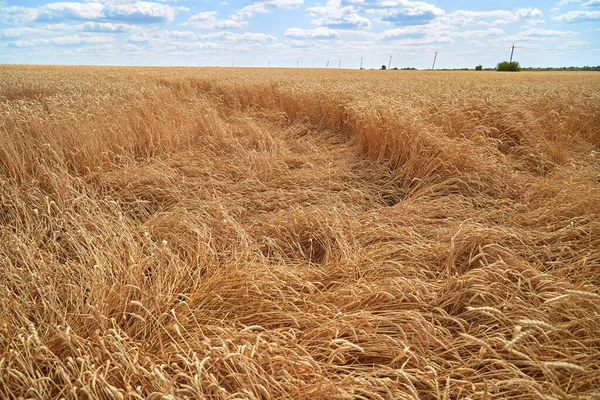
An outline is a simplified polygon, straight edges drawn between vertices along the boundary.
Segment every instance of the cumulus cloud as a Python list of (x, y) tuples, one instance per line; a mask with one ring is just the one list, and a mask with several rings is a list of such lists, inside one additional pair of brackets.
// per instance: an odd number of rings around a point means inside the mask
[(342, 29), (367, 29), (371, 27), (371, 21), (367, 18), (363, 17), (358, 14), (354, 13), (350, 13), (339, 16), (325, 16), (320, 18), (314, 19), (311, 21), (314, 25), (327, 27), (331, 28)]
[[(410, 40), (415, 43), (421, 43), (425, 44), (432, 43), (439, 43), (452, 42), (451, 34), (452, 35), (456, 33), (456, 28), (454, 27), (443, 24), (433, 23), (435, 24), (421, 25), (411, 25), (385, 31), (378, 36), (382, 40)], [(419, 42), (415, 42), (416, 38)]]
[(515, 15), (517, 19), (524, 19), (539, 18), (543, 17), (543, 12), (540, 10), (536, 8), (521, 8), (521, 9), (516, 10)]
[(394, 8), (399, 8), (425, 11), (430, 10), (441, 10), (430, 3), (420, 1), (402, 0), (342, 0), (341, 3), (345, 5), (357, 6), (363, 8), (379, 9)]
[(453, 36), (456, 37), (466, 38), (475, 37), (482, 38), (480, 37), (500, 36), (506, 34), (502, 29), (494, 28), (490, 28), (485, 30), (470, 30), (459, 32), (454, 33)]
[(217, 39), (229, 41), (243, 41), (256, 42), (277, 41), (277, 38), (275, 36), (263, 33), (255, 33), (251, 32), (239, 33), (225, 31), (223, 32), (218, 32), (210, 33), (203, 35), (198, 35), (198, 39), (210, 39), (212, 40)]
[(568, 23), (595, 22), (600, 22), (600, 11), (571, 11), (556, 17), (552, 19), (554, 20)]
[(529, 46), (536, 44), (541, 45), (542, 42), (555, 42), (559, 40), (562, 42), (566, 39), (569, 39), (579, 34), (573, 31), (563, 31), (550, 29), (530, 28), (530, 29), (508, 36), (504, 36), (498, 40), (505, 42), (520, 42), (525, 43)]
[(140, 46), (131, 44), (126, 44), (121, 47), (122, 51), (123, 50), (130, 53), (140, 53), (144, 50)]
[(522, 36), (535, 38), (538, 37), (546, 37), (569, 36), (574, 36), (578, 33), (571, 31), (563, 31), (533, 28), (518, 34)]
[[(444, 19), (448, 23), (456, 25), (466, 25), (475, 23), (482, 24), (487, 24), (493, 26), (508, 24), (525, 19), (538, 19), (543, 17), (543, 12), (536, 8), (521, 8), (514, 12), (506, 10), (474, 11), (470, 10), (459, 10), (446, 15)], [(493, 20), (492, 22), (488, 22), (489, 18)]]
[(0, 30), (0, 38), (5, 38), (10, 39), (23, 37), (24, 36), (37, 35), (44, 32), (43, 29), (27, 27), (21, 27), (19, 28), (12, 28), (4, 29)]
[(242, 21), (230, 19), (219, 19), (216, 17), (217, 13), (216, 11), (212, 11), (208, 12), (202, 12), (195, 15), (189, 18), (187, 24), (191, 25), (197, 28), (206, 29), (240, 29), (244, 28), (248, 25), (248, 21)]
[(236, 11), (229, 16), (233, 20), (242, 20), (245, 18), (250, 18), (256, 14), (261, 13), (268, 13), (269, 9), (265, 3), (256, 3), (251, 5), (243, 7), (243, 8)]
[(423, 5), (416, 7), (406, 7), (390, 10), (383, 11), (382, 21), (391, 22), (397, 25), (403, 26), (408, 25), (421, 25), (429, 22), (440, 16), (444, 15), (444, 11), (434, 6), (424, 3)]
[(290, 28), (285, 31), (284, 35), (289, 38), (296, 39), (309, 39), (326, 40), (338, 38), (340, 35), (339, 31), (335, 30), (325, 27), (319, 27), (311, 30), (307, 30), (298, 28)]
[(96, 20), (103, 17), (103, 5), (99, 3), (94, 3), (58, 2), (45, 5), (41, 7), (37, 10), (37, 15), (35, 19), (38, 22), (52, 22), (70, 20)]
[(133, 23), (151, 23), (172, 21), (176, 14), (176, 10), (169, 6), (158, 3), (141, 1), (137, 1), (132, 3), (118, 4), (109, 4), (104, 9), (104, 13), (108, 19), (123, 21), (127, 21)]
[(561, 0), (556, 3), (557, 8), (558, 7), (561, 7), (566, 5), (570, 3), (578, 3), (581, 1), (579, 0)]
[(32, 21), (36, 18), (37, 14), (37, 10), (33, 8), (17, 6), (4, 7), (2, 2), (0, 2), (0, 22), (5, 23), (14, 23), (18, 24)]
[(218, 29), (240, 29), (244, 28), (248, 25), (248, 21), (239, 21), (228, 19), (224, 19), (226, 20), (220, 20), (216, 21), (215, 27)]
[(371, 26), (371, 21), (367, 18), (359, 14), (354, 6), (341, 6), (341, 0), (331, 0), (324, 6), (318, 6), (306, 8), (310, 15), (314, 18), (311, 23), (319, 27), (326, 27), (338, 29), (369, 29)]
[(369, 14), (381, 13), (381, 21), (392, 23), (399, 26), (416, 25), (426, 24), (445, 14), (443, 10), (430, 3), (420, 1), (400, 0), (330, 0), (325, 7), (312, 7), (307, 10), (313, 14), (321, 14), (331, 17), (341, 17), (342, 15), (351, 13), (357, 15), (361, 12)]
[(7, 23), (17, 23), (38, 22), (55, 23), (69, 21), (93, 21), (102, 22), (119, 21), (140, 24), (149, 23), (168, 22), (173, 20), (177, 12), (181, 7), (173, 7), (155, 2), (143, 1), (117, 0), (107, 1), (94, 0), (87, 2), (57, 2), (46, 4), (37, 8), (13, 6), (4, 8), (0, 2), (0, 22)]
[(584, 7), (600, 7), (600, 0), (590, 0), (580, 6)]
[(255, 3), (260, 3), (268, 5), (276, 8), (283, 9), (288, 9), (297, 7), (303, 4), (304, 0), (259, 0)]
[(44, 45), (70, 46), (74, 46), (82, 44), (105, 44), (114, 42), (114, 38), (110, 36), (92, 36), (82, 37), (78, 35), (71, 35), (69, 36), (63, 36), (45, 39), (21, 40), (15, 42), (14, 44), (18, 47), (28, 47)]
[(179, 39), (192, 39), (196, 38), (196, 34), (194, 32), (188, 31), (165, 31), (165, 34), (171, 37)]
[(208, 20), (216, 18), (217, 12), (218, 11), (212, 11), (208, 12), (201, 12), (195, 15), (190, 17), (187, 22), (197, 22), (208, 21)]
[(54, 23), (52, 24), (48, 24), (44, 25), (44, 29), (50, 31), (80, 31), (84, 29), (85, 25), (86, 24), (76, 24), (58, 23)]
[(95, 22), (86, 22), (83, 26), (83, 31), (88, 32), (118, 33), (126, 32), (131, 30), (135, 28), (134, 26), (126, 24), (119, 23), (99, 22), (101, 23)]
[(256, 14), (263, 13), (268, 13), (275, 9), (289, 9), (297, 7), (302, 4), (303, 4), (303, 0), (259, 0), (250, 5), (244, 7), (236, 11), (230, 15), (230, 19), (240, 21), (246, 18), (250, 18)]

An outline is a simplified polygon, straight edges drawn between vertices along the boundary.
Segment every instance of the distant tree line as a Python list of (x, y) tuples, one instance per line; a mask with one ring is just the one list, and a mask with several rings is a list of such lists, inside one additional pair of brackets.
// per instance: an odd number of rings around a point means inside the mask
[[(393, 68), (388, 69), (391, 70), (417, 70), (417, 68), (408, 67), (400, 68), (395, 67)], [(387, 70), (388, 68), (384, 65), (382, 65), (380, 69), (381, 70)]]
[(596, 66), (589, 66), (577, 67), (573, 66), (567, 67), (530, 67), (522, 68), (523, 70), (530, 71), (600, 71), (600, 65)]
[[(600, 71), (600, 65), (596, 66), (588, 66), (578, 67), (574, 66), (566, 67), (521, 67), (518, 62), (513, 62), (503, 61), (505, 62), (498, 63), (496, 67), (492, 68), (484, 68), (481, 64), (476, 66), (474, 70), (479, 71)], [(472, 68), (436, 68), (436, 70), (443, 71), (464, 71), (473, 70)], [(408, 67), (402, 68), (393, 67), (388, 70), (417, 70), (417, 68)], [(382, 65), (380, 69), (383, 70), (387, 70), (387, 66)]]

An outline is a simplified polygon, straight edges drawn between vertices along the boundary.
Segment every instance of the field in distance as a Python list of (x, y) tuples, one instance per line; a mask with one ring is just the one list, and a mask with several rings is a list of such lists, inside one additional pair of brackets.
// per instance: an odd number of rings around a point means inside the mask
[(56, 67), (46, 66), (0, 66), (0, 398), (412, 399), (499, 398), (599, 398), (600, 388), (600, 76), (596, 73), (532, 73), (262, 69)]

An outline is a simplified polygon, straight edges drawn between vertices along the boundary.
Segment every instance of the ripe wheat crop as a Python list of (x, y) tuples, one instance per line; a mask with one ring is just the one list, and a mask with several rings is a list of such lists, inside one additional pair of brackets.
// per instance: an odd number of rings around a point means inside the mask
[(495, 73), (183, 68), (117, 68), (0, 66), (0, 398), (238, 399), (315, 399), (598, 398), (600, 394), (600, 77), (593, 73), (523, 73), (509, 76)]

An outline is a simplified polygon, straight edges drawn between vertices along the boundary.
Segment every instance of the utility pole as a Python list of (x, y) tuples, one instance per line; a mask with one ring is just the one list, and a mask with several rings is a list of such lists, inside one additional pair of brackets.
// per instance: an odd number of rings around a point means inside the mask
[(513, 56), (514, 52), (515, 45), (513, 43), (512, 47), (510, 59), (510, 63), (512, 63)]
[(435, 69), (435, 65), (437, 57), (438, 52), (436, 51), (434, 58), (433, 64), (432, 66), (432, 70)]
[(391, 67), (392, 55), (390, 55), (390, 56), (388, 67), (388, 71)]
[(362, 70), (363, 68), (363, 57), (361, 57), (360, 69)]

